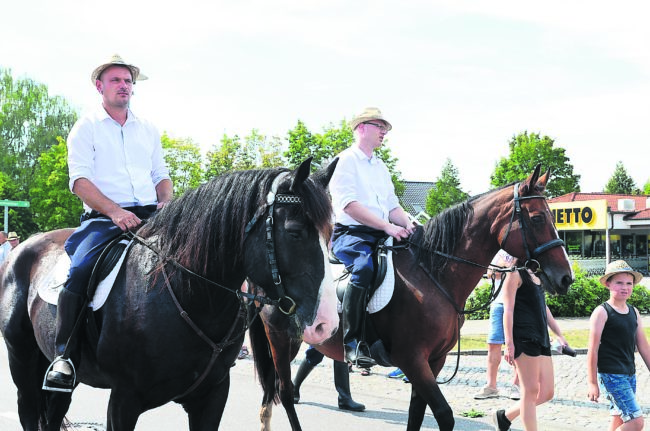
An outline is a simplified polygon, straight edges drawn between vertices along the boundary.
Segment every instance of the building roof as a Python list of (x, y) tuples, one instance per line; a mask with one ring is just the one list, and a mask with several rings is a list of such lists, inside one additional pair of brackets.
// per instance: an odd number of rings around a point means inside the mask
[[(626, 214), (625, 220), (650, 220), (650, 195), (609, 194), (600, 192), (590, 193), (585, 193), (573, 192), (564, 195), (549, 199), (549, 203), (555, 203), (574, 202), (592, 200), (606, 200), (609, 211), (613, 213)], [(622, 199), (632, 201), (634, 205), (629, 208), (619, 208), (619, 201)]]
[(426, 199), (429, 191), (435, 184), (435, 182), (404, 181), (403, 183), (405, 187), (404, 191), (401, 197), (401, 200), (405, 211), (415, 217), (422, 212), (426, 212)]

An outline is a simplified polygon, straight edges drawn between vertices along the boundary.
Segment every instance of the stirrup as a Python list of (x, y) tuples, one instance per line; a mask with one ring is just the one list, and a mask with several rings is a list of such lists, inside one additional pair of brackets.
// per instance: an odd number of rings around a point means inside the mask
[[(377, 363), (370, 355), (370, 349), (365, 341), (358, 341), (355, 347), (354, 352), (354, 361), (350, 361), (356, 366), (362, 368), (370, 368), (377, 365)], [(363, 344), (368, 354), (366, 355), (364, 351), (361, 348)]]
[[(62, 392), (71, 393), (75, 387), (77, 382), (76, 379), (76, 370), (71, 360), (62, 356), (57, 356), (48, 367), (45, 373), (42, 388), (44, 390), (58, 392)], [(57, 384), (54, 382), (49, 382), (48, 377), (49, 373), (53, 371), (53, 367), (55, 363), (60, 361), (64, 361), (71, 367), (72, 373), (72, 383), (70, 387), (54, 386)]]

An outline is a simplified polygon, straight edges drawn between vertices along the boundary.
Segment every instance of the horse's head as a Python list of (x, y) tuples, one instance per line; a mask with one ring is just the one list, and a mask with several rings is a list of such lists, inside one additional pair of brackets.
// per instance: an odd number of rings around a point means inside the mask
[(323, 172), (310, 177), (311, 157), (292, 172), (284, 172), (275, 178), (268, 192), (264, 216), (251, 231), (247, 246), (246, 269), (248, 278), (256, 285), (262, 288), (268, 297), (279, 300), (278, 308), (294, 320), (298, 336), (307, 328), (304, 336), (314, 343), (319, 343), (330, 337), (338, 328), (338, 315), (336, 311), (336, 302), (330, 299), (333, 294), (333, 283), (327, 255), (327, 240), (331, 224), (331, 203), (326, 189), (336, 165), (336, 160)]
[(494, 225), (499, 226), (500, 231), (498, 235), (501, 247), (510, 254), (518, 258), (519, 262), (536, 273), (542, 280), (544, 289), (551, 293), (565, 294), (573, 280), (573, 274), (563, 241), (559, 239), (558, 233), (554, 225), (554, 220), (543, 193), (549, 178), (550, 170), (540, 177), (540, 165), (537, 165), (533, 173), (524, 181), (513, 186), (509, 210), (501, 211), (499, 215), (500, 222)]

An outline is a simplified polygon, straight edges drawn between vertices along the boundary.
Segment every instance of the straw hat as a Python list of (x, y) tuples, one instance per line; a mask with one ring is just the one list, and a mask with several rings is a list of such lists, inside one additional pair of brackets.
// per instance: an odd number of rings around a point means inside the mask
[(621, 260), (617, 260), (609, 263), (606, 268), (605, 274), (599, 279), (600, 283), (604, 286), (606, 286), (606, 283), (610, 277), (616, 274), (623, 273), (628, 273), (634, 276), (634, 285), (638, 284), (642, 280), (643, 276), (642, 274), (633, 270), (625, 261)]
[(10, 232), (7, 238), (7, 240), (16, 240), (20, 239), (16, 232)]
[(111, 66), (116, 65), (124, 66), (130, 69), (133, 81), (140, 81), (148, 79), (148, 77), (141, 73), (139, 68), (131, 64), (126, 63), (119, 54), (114, 54), (109, 61), (99, 66), (92, 72), (91, 77), (91, 81), (94, 85), (96, 81), (107, 68)]
[(362, 123), (374, 120), (378, 120), (382, 121), (386, 124), (387, 128), (386, 130), (388, 131), (392, 129), (392, 125), (386, 120), (384, 118), (381, 112), (378, 108), (374, 107), (367, 107), (359, 114), (352, 119), (349, 123), (352, 130), (355, 130), (358, 125)]

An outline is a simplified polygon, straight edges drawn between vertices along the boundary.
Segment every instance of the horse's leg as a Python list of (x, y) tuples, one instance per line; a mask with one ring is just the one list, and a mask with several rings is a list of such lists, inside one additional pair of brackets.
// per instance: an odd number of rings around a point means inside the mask
[[(47, 420), (48, 426), (44, 429), (47, 431), (59, 431), (62, 427), (63, 421), (71, 403), (72, 393), (42, 391), (46, 400), (47, 408)], [(45, 376), (45, 368), (41, 374)], [(41, 378), (41, 384), (42, 382), (42, 376)]]
[(39, 428), (39, 422), (46, 406), (44, 398), (40, 392), (40, 385), (42, 382), (42, 375), (39, 374), (39, 369), (38, 365), (40, 352), (36, 346), (28, 352), (23, 349), (19, 354), (16, 349), (7, 342), (9, 366), (12, 378), (17, 388), (17, 398), (18, 414), (23, 430), (28, 431), (37, 431)]
[(133, 392), (124, 390), (117, 388), (113, 388), (110, 395), (107, 414), (107, 431), (132, 431), (134, 430), (139, 417), (144, 411), (140, 398), (136, 396)]
[(190, 431), (213, 431), (219, 428), (225, 408), (229, 392), (230, 382), (230, 375), (228, 370), (221, 382), (215, 385), (206, 393), (202, 393), (200, 397), (196, 397), (182, 404), (188, 415)]
[(283, 338), (288, 341), (287, 345), (283, 346), (282, 350), (275, 349), (277, 346), (277, 340), (271, 339), (271, 344), (274, 348), (273, 355), (274, 362), (280, 385), (279, 390), (279, 394), (280, 400), (287, 414), (291, 427), (292, 431), (301, 431), (302, 429), (295, 409), (294, 398), (294, 386), (291, 379), (291, 362), (298, 352), (302, 342), (289, 339), (285, 334)]
[(424, 417), (426, 410), (427, 405), (426, 400), (419, 396), (412, 386), (411, 397), (409, 407), (408, 415), (407, 430), (420, 430)]
[[(429, 405), (441, 431), (449, 431), (453, 430), (455, 423), (452, 410), (441, 391), (436, 381), (436, 377), (443, 366), (446, 358), (444, 356), (430, 364), (424, 360), (416, 358), (409, 361), (406, 365), (401, 368), (412, 384), (412, 395), (409, 410), (409, 419), (407, 431), (416, 431), (420, 429), (426, 408), (422, 404)], [(415, 415), (412, 419), (411, 412)]]
[[(302, 429), (295, 409), (293, 393), (294, 387), (291, 378), (291, 362), (298, 352), (301, 344), (300, 340), (291, 340), (284, 331), (274, 331), (268, 328), (266, 334), (268, 338), (271, 355), (273, 360), (274, 370), (267, 373), (265, 387), (268, 388), (275, 388), (276, 380), (276, 375), (279, 382), (279, 398), (286, 412), (292, 431), (301, 431)], [(272, 414), (272, 407), (274, 400), (274, 392), (265, 391), (260, 414), (261, 426), (261, 431), (271, 431), (270, 423)]]

